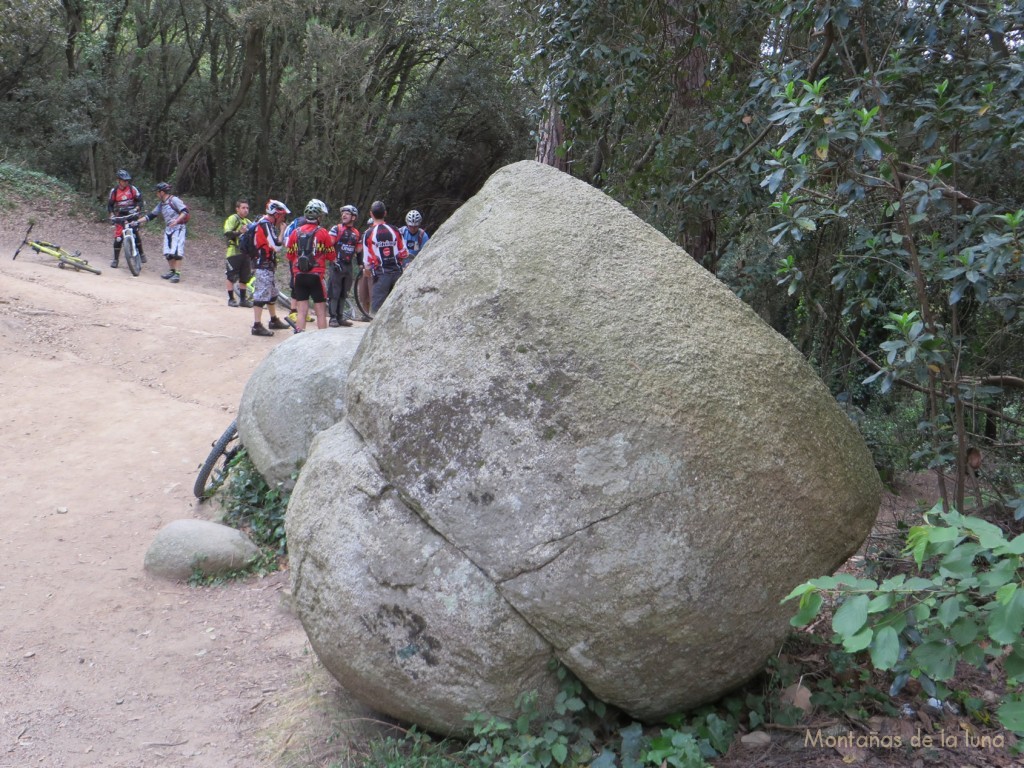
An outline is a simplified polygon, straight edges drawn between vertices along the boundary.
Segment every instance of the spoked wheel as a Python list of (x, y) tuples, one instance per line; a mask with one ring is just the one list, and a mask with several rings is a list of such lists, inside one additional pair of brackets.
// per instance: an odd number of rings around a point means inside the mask
[(138, 250), (137, 245), (133, 237), (129, 236), (125, 236), (123, 240), (123, 251), (129, 271), (134, 276), (139, 276), (141, 272), (141, 255)]
[(84, 259), (62, 255), (59, 258), (59, 267), (64, 269), (65, 265), (70, 266), (76, 270), (85, 271), (98, 275), (102, 274), (101, 270), (91, 265)]
[(213, 444), (210, 453), (200, 468), (193, 489), (194, 495), (201, 501), (210, 497), (223, 483), (227, 473), (227, 468), (231, 461), (242, 447), (238, 439), (236, 419)]

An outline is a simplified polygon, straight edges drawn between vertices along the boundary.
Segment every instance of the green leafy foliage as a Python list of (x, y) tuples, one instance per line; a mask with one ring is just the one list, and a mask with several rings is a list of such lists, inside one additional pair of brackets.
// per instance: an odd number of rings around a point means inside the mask
[(286, 554), (286, 535), (284, 526), (285, 514), (290, 494), (281, 487), (271, 488), (253, 464), (244, 448), (235, 455), (229, 465), (226, 483), (219, 492), (224, 512), (224, 522), (245, 531), (258, 546), (269, 548), (279, 555)]
[(799, 599), (799, 610), (790, 623), (803, 627), (813, 620), (825, 604), (825, 594), (839, 605), (831, 617), (834, 639), (847, 653), (867, 652), (873, 668), (895, 673), (894, 691), (909, 677), (918, 678), (929, 695), (935, 695), (938, 685), (952, 680), (961, 661), (983, 668), (994, 660), (1001, 661), (1008, 676), (1008, 695), (996, 713), (1004, 727), (1021, 735), (1019, 702), (1024, 681), (1024, 533), (1009, 539), (1001, 528), (985, 520), (951, 511), (943, 513), (939, 504), (926, 515), (924, 524), (909, 529), (905, 551), (918, 566), (918, 576), (899, 574), (879, 581), (842, 574), (814, 579), (795, 588), (785, 600)]

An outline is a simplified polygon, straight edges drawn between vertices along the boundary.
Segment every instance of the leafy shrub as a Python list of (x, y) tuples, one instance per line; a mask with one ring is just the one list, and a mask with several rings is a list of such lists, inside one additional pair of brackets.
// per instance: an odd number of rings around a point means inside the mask
[(227, 480), (219, 493), (225, 514), (224, 522), (245, 531), (258, 546), (270, 548), (283, 557), (286, 553), (285, 515), (290, 494), (279, 486), (271, 488), (252, 463), (244, 447), (235, 456), (229, 464)]
[(911, 677), (917, 679), (928, 696), (946, 698), (950, 693), (944, 682), (952, 679), (961, 660), (983, 669), (993, 661), (1000, 663), (1007, 677), (1007, 691), (996, 714), (1004, 728), (1024, 736), (1024, 548), (1024, 533), (1009, 541), (1001, 528), (987, 521), (952, 511), (944, 514), (938, 504), (925, 517), (925, 523), (909, 530), (905, 552), (913, 557), (919, 576), (901, 574), (879, 581), (842, 574), (814, 579), (795, 588), (785, 600), (799, 599), (799, 611), (791, 621), (794, 626), (806, 626), (821, 612), (827, 594), (839, 604), (832, 618), (833, 639), (849, 654), (867, 651), (873, 668), (895, 673), (890, 693), (895, 695)]

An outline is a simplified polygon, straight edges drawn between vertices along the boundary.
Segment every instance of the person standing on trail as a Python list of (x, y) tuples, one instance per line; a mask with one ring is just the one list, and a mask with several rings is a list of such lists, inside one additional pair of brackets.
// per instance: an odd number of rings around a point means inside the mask
[(182, 200), (173, 194), (171, 185), (166, 182), (160, 182), (155, 186), (158, 202), (154, 210), (137, 220), (147, 222), (160, 216), (164, 218), (165, 226), (163, 251), (170, 270), (160, 277), (174, 283), (181, 282), (180, 266), (184, 257), (186, 234), (186, 223), (189, 219), (189, 210)]
[[(257, 223), (254, 238), (254, 243), (258, 253), (254, 266), (255, 276), (255, 285), (253, 297), (254, 313), (254, 322), (250, 333), (255, 336), (273, 336), (273, 329), (283, 329), (289, 327), (277, 317), (276, 304), (278, 293), (275, 277), (277, 254), (282, 248), (277, 238), (279, 230), (290, 211), (284, 203), (273, 199), (268, 201), (265, 214)], [(267, 327), (263, 326), (261, 320), (263, 307), (267, 307), (271, 317)]]
[[(235, 205), (235, 212), (226, 219), (223, 228), (227, 242), (226, 261), (226, 277), (228, 300), (228, 307), (252, 307), (253, 305), (246, 295), (247, 290), (246, 286), (252, 275), (251, 258), (239, 250), (237, 243), (239, 237), (251, 223), (248, 217), (249, 211), (249, 201), (239, 199)], [(235, 286), (237, 282), (238, 299), (235, 298)]]
[[(117, 176), (116, 186), (109, 191), (107, 205), (110, 217), (137, 216), (144, 204), (142, 194), (135, 186), (131, 184), (132, 178), (128, 170), (122, 169), (117, 171)], [(110, 264), (110, 268), (118, 268), (120, 251), (122, 247), (125, 223), (116, 223), (113, 244), (113, 258)], [(138, 252), (142, 262), (146, 261), (140, 234), (136, 231), (135, 236)], [(127, 225), (137, 227), (137, 223), (132, 223)]]
[(371, 310), (375, 314), (393, 290), (404, 269), (404, 264), (408, 254), (402, 236), (399, 231), (385, 222), (387, 211), (384, 203), (379, 200), (371, 204), (371, 224), (363, 237), (364, 261), (364, 274), (372, 275), (373, 284), (372, 289)]
[(350, 204), (342, 207), (340, 213), (340, 222), (329, 231), (335, 242), (336, 259), (329, 270), (328, 283), (328, 313), (330, 317), (330, 325), (334, 327), (341, 326), (348, 327), (352, 325), (351, 321), (345, 318), (344, 309), (346, 298), (351, 294), (353, 283), (353, 259), (357, 258), (361, 263), (362, 244), (359, 230), (355, 227), (359, 214), (358, 209)]
[(399, 229), (405, 243), (408, 253), (404, 267), (408, 268), (429, 239), (429, 234), (421, 228), (422, 216), (418, 210), (410, 210), (405, 217), (405, 225)]
[(327, 207), (320, 199), (313, 199), (306, 205), (303, 215), (305, 222), (293, 230), (287, 242), (287, 257), (291, 265), (293, 277), (293, 297), (296, 301), (297, 317), (294, 333), (303, 333), (307, 322), (309, 302), (312, 298), (318, 329), (325, 329), (327, 325), (325, 274), (328, 262), (336, 259), (334, 240), (328, 230), (320, 225), (320, 221), (326, 218), (328, 211)]

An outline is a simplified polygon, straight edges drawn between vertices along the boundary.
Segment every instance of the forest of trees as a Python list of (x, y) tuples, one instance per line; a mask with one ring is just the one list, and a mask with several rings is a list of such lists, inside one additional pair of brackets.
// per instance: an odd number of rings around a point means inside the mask
[[(946, 499), (957, 506), (995, 501), (1022, 514), (1024, 344), (1022, 340), (1024, 166), (1024, 5), (1003, 2), (816, 0), (369, 0), (228, 0), (3, 0), (0, 30), (0, 160), (46, 171), (93, 195), (107, 189), (118, 166), (153, 180), (163, 177), (225, 209), (237, 195), (302, 201), (315, 194), (333, 206), (385, 197), (395, 211), (417, 206), (434, 229), (499, 166), (532, 156), (558, 166), (614, 196), (681, 245), (799, 347), (843, 401), (894, 422), (900, 412), (913, 424), (912, 452), (902, 463), (942, 470)], [(979, 460), (985, 496), (974, 473)]]

